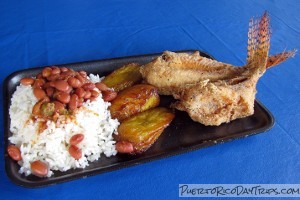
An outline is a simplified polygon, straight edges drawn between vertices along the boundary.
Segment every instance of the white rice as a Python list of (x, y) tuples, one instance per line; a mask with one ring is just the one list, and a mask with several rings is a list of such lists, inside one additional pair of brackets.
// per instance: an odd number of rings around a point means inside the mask
[[(11, 105), (9, 111), (11, 122), (10, 130), (13, 134), (8, 140), (21, 149), (22, 160), (17, 163), (21, 166), (19, 172), (27, 175), (31, 175), (30, 163), (36, 160), (40, 160), (46, 162), (49, 167), (49, 171), (47, 175), (49, 177), (53, 174), (53, 170), (65, 171), (74, 168), (84, 168), (89, 165), (89, 161), (92, 162), (99, 159), (102, 153), (108, 157), (116, 155), (115, 142), (113, 139), (113, 135), (116, 131), (119, 124), (117, 120), (111, 118), (110, 112), (108, 110), (110, 103), (103, 101), (101, 93), (96, 100), (92, 102), (88, 101), (79, 109), (75, 116), (75, 120), (66, 120), (65, 116), (60, 116), (57, 122), (47, 121), (47, 129), (40, 133), (38, 133), (39, 122), (31, 120), (32, 109), (37, 101), (33, 93), (32, 87), (20, 85), (15, 91), (11, 100)], [(78, 160), (71, 157), (68, 151), (69, 140), (74, 135), (79, 133), (84, 134), (84, 140), (77, 145), (82, 151), (82, 157)], [(99, 75), (90, 75), (91, 82), (100, 82)]]

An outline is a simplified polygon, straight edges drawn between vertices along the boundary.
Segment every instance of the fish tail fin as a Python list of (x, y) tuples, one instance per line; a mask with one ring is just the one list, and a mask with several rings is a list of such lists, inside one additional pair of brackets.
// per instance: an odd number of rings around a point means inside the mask
[(266, 11), (260, 19), (254, 19), (252, 18), (249, 23), (248, 39), (248, 43), (247, 66), (252, 67), (258, 67), (263, 70), (265, 70), (270, 46), (270, 35), (271, 33), (269, 25), (269, 16), (267, 12)]
[(281, 53), (273, 55), (268, 57), (267, 61), (266, 68), (269, 68), (277, 65), (283, 62), (289, 58), (292, 57), (294, 57), (297, 50), (296, 49), (289, 51), (285, 51)]

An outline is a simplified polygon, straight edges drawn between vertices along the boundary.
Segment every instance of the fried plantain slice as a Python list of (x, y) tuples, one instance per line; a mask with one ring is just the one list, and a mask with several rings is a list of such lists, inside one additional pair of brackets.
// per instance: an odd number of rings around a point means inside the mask
[(154, 107), (158, 106), (160, 101), (157, 88), (151, 85), (145, 84), (138, 84), (124, 90), (120, 92), (116, 98), (111, 102), (111, 106), (109, 108), (112, 118), (116, 118), (120, 121), (122, 121), (129, 117)]
[[(170, 124), (174, 117), (174, 115), (169, 109), (162, 107), (157, 107), (159, 108), (154, 108), (140, 113), (123, 121), (118, 128), (118, 135), (115, 136), (116, 141), (117, 139), (117, 151), (120, 153), (141, 153), (147, 150), (158, 138), (162, 133), (165, 128)], [(129, 148), (133, 151), (129, 152), (122, 151), (123, 144), (129, 144), (133, 146), (133, 148)], [(118, 149), (120, 145), (122, 149), (121, 152)]]
[(136, 63), (130, 63), (114, 71), (103, 79), (102, 82), (108, 86), (109, 88), (113, 88), (115, 90), (114, 91), (118, 92), (139, 82), (142, 80), (142, 76), (140, 72), (139, 73), (140, 67), (140, 65)]

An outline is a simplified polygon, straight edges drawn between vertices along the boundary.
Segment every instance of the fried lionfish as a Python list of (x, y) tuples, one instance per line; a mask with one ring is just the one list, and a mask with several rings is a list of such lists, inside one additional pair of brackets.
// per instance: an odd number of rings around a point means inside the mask
[(267, 69), (280, 63), (295, 55), (295, 50), (280, 53), (269, 57), (270, 39), (269, 17), (266, 12), (260, 19), (251, 19), (250, 22), (248, 36), (248, 49), (247, 62), (245, 66), (238, 67), (201, 56), (198, 51), (191, 55), (184, 53), (175, 53), (167, 51), (161, 56), (149, 63), (141, 67), (140, 71), (146, 82), (155, 86), (159, 89), (160, 94), (169, 95), (173, 95), (175, 99), (180, 100), (173, 105), (178, 110), (186, 111), (192, 119), (205, 125), (218, 125), (229, 122), (235, 119), (249, 116), (254, 113), (254, 104), (257, 82)]

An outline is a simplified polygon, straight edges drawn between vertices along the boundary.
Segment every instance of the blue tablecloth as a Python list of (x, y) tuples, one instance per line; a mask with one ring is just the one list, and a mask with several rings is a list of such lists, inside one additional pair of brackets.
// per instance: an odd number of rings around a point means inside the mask
[[(268, 0), (242, 1), (238, 0), (200, 1), (193, 0), (183, 1), (178, 0), (166, 1), (138, 1), (132, 0), (124, 1), (68, 0), (36, 1), (2, 0), (0, 4), (0, 82), (2, 83), (6, 76), (15, 71), (32, 67), (127, 56), (160, 52), (167, 50), (199, 49), (208, 52), (218, 60), (236, 65), (246, 64), (248, 20), (253, 16), (261, 16), (266, 9), (270, 13), (272, 32), (270, 54), (277, 53), (285, 49), (300, 48), (300, 0)], [(178, 183), (299, 183), (300, 179), (300, 74), (299, 62), (300, 56), (296, 57), (268, 71), (259, 82), (257, 98), (272, 112), (276, 120), (275, 126), (268, 132), (254, 136), (141, 165), (49, 187), (37, 189), (27, 189), (14, 185), (6, 175), (4, 167), (4, 153), (3, 128), (1, 132), (0, 155), (0, 199), (7, 199), (140, 199), (178, 199)], [(3, 127), (3, 109), (0, 110), (0, 126)], [(3, 90), (1, 86), (0, 93), (0, 103), (3, 103)]]

